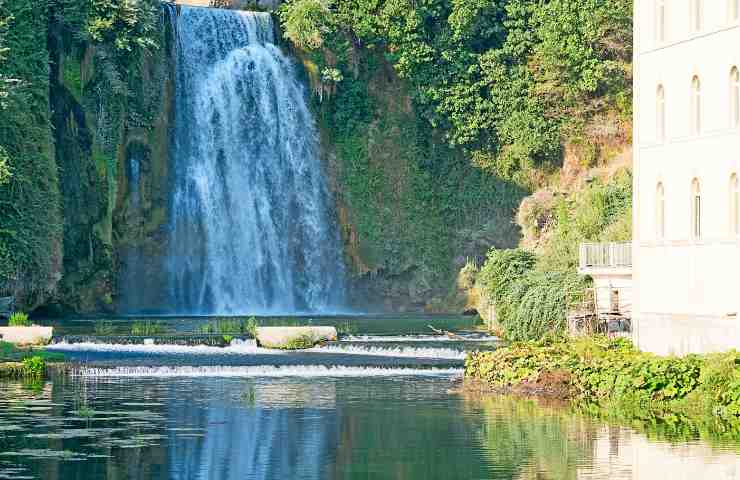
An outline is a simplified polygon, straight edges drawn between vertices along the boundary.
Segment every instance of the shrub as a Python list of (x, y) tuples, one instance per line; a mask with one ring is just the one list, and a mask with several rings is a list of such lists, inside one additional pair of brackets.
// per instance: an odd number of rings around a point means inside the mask
[(31, 322), (27, 314), (23, 312), (14, 312), (9, 319), (9, 326), (16, 327), (24, 327), (31, 326)]
[(29, 378), (41, 378), (45, 375), (46, 369), (46, 364), (44, 359), (39, 356), (33, 356), (23, 360), (23, 373), (24, 377)]
[(578, 400), (619, 410), (624, 416), (637, 418), (655, 412), (732, 419), (740, 418), (740, 355), (737, 351), (703, 356), (691, 355), (684, 357), (662, 357), (636, 350), (628, 340), (597, 336), (553, 342), (518, 342), (491, 352), (476, 352), (468, 357), (465, 368), (466, 376), (478, 379), (496, 387), (512, 387), (529, 382), (535, 382), (547, 374), (555, 372), (565, 373), (573, 393)]
[(500, 326), (505, 337), (510, 340), (535, 340), (551, 334), (559, 335), (564, 332), (567, 325), (567, 314), (574, 305), (581, 300), (586, 286), (586, 281), (573, 272), (542, 272), (534, 269), (536, 261), (535, 255), (521, 249), (511, 250), (501, 250), (493, 249), (488, 253), (488, 258), (477, 277), (478, 283), (494, 302), (496, 313), (496, 320)]

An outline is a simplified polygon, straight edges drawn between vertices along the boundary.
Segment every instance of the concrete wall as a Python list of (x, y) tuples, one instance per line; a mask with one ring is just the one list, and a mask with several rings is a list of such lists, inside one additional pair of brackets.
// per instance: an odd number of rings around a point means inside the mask
[[(736, 313), (740, 310), (740, 238), (731, 232), (730, 209), (730, 178), (733, 173), (740, 173), (740, 129), (732, 126), (730, 118), (730, 72), (733, 66), (740, 66), (740, 24), (729, 16), (726, 0), (703, 0), (703, 26), (699, 32), (691, 32), (688, 1), (666, 1), (666, 36), (662, 43), (657, 37), (656, 0), (636, 0), (635, 5), (635, 60), (634, 131), (635, 153), (634, 166), (635, 196), (633, 244), (634, 313), (633, 328), (635, 341), (642, 349), (665, 353), (703, 352), (740, 346)], [(693, 179), (699, 179), (702, 198), (702, 235), (700, 239), (691, 239), (691, 187)], [(691, 81), (697, 75), (701, 83), (701, 131), (694, 135), (691, 128)], [(657, 226), (657, 184), (663, 183), (665, 194), (665, 235), (660, 239)], [(660, 139), (656, 91), (661, 84), (665, 92), (665, 135)]]

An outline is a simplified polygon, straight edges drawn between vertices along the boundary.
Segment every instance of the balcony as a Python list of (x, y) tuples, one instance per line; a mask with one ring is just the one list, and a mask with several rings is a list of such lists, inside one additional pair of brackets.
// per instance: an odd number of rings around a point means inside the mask
[(631, 275), (632, 267), (632, 246), (631, 242), (622, 242), (616, 243), (584, 243), (580, 245), (579, 258), (579, 273), (586, 275), (596, 275), (600, 274), (613, 275)]

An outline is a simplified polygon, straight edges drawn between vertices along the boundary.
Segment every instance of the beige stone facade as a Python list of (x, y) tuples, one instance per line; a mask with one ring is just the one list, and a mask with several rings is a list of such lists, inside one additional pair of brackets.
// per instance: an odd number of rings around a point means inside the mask
[(636, 0), (634, 21), (634, 206), (633, 257), (633, 338), (641, 349), (663, 354), (685, 354), (740, 348), (740, 203), (738, 189), (740, 165), (740, 5), (737, 0)]

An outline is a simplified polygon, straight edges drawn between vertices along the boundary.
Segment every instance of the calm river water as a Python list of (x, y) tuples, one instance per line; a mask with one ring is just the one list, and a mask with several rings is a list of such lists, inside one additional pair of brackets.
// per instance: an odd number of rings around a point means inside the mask
[(403, 335), (383, 330), (371, 335), (359, 334), (336, 344), (300, 354), (267, 352), (246, 342), (223, 349), (212, 347), (141, 346), (64, 344), (55, 347), (85, 364), (76, 377), (59, 378), (42, 384), (0, 383), (0, 479), (410, 479), (740, 479), (739, 446), (728, 442), (711, 447), (698, 441), (675, 443), (573, 414), (564, 409), (508, 397), (473, 397), (451, 392), (461, 374), (465, 350), (496, 347), (495, 340), (468, 333), (465, 341), (441, 340), (406, 330)]

